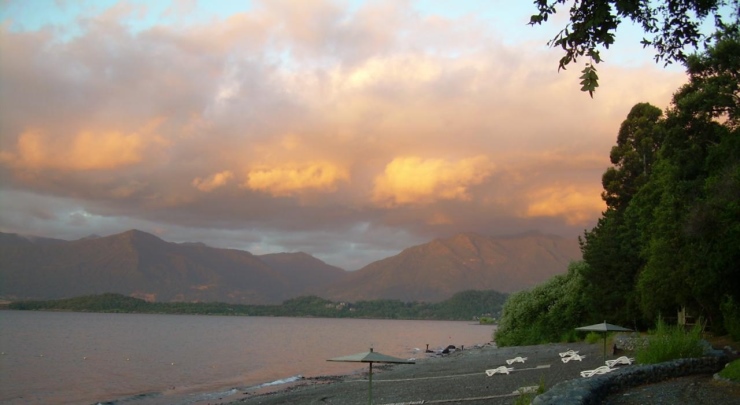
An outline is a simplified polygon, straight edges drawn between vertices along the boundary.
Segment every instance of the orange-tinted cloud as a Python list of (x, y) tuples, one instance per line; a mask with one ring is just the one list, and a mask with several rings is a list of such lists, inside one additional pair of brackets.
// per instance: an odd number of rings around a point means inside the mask
[(372, 199), (377, 204), (388, 207), (410, 204), (428, 204), (440, 200), (467, 200), (471, 197), (468, 192), (469, 187), (480, 183), (492, 173), (493, 166), (486, 157), (482, 156), (464, 159), (455, 162), (444, 159), (425, 159), (412, 157), (397, 157), (386, 166), (384, 173), (375, 179)]
[(600, 188), (594, 185), (582, 186), (555, 184), (529, 193), (529, 202), (523, 214), (527, 217), (564, 217), (569, 225), (586, 225), (592, 222), (606, 208), (604, 202), (600, 199)]
[(0, 151), (0, 162), (12, 167), (27, 170), (39, 170), (50, 169), (67, 171), (110, 170), (132, 165), (142, 161), (147, 148), (158, 146), (167, 143), (154, 132), (163, 120), (158, 119), (150, 122), (137, 131), (126, 133), (119, 131), (82, 131), (67, 139), (61, 136), (56, 136), (49, 131), (35, 130), (29, 130), (24, 132), (18, 137), (14, 151)]
[[(334, 258), (349, 251), (365, 259), (456, 232), (471, 231), (486, 234), (515, 233), (532, 229), (572, 236), (595, 223), (602, 209), (600, 181), (620, 125), (634, 104), (647, 101), (663, 109), (686, 77), (682, 72), (657, 67), (638, 43), (633, 49), (618, 40), (599, 66), (600, 88), (593, 99), (578, 90), (580, 63), (558, 73), (559, 50), (544, 45), (558, 27), (527, 27), (530, 12), (512, 16), (508, 6), (500, 18), (521, 21), (521, 30), (506, 31), (481, 15), (429, 15), (417, 1), (362, 1), (358, 2), (269, 0), (253, 2), (241, 12), (199, 20), (185, 8), (168, 10), (172, 17), (146, 27), (129, 22), (143, 10), (125, 7), (92, 9), (72, 36), (59, 37), (65, 30), (52, 24), (42, 29), (14, 30), (12, 23), (0, 24), (0, 177), (4, 182), (1, 197), (0, 228), (54, 236), (44, 229), (103, 234), (133, 227), (142, 229), (169, 228), (178, 237), (236, 248), (235, 240), (250, 240), (239, 247), (250, 249), (262, 237), (275, 242), (260, 251), (331, 252)], [(97, 230), (67, 229), (54, 220), (82, 207), (96, 214), (88, 223), (116, 223)], [(634, 62), (621, 65), (613, 52), (620, 47)], [(54, 216), (39, 216), (30, 208), (36, 204)], [(240, 229), (259, 229), (249, 236)], [(198, 2), (198, 11), (211, 2)]]
[(276, 197), (292, 196), (307, 191), (331, 192), (336, 190), (339, 182), (349, 180), (349, 173), (343, 168), (330, 162), (323, 161), (304, 164), (290, 164), (274, 167), (253, 169), (249, 171), (244, 186), (250, 189), (267, 193)]
[(196, 188), (201, 191), (206, 192), (210, 192), (225, 185), (234, 178), (234, 174), (230, 170), (226, 170), (211, 175), (205, 178), (198, 177), (193, 180), (191, 184)]

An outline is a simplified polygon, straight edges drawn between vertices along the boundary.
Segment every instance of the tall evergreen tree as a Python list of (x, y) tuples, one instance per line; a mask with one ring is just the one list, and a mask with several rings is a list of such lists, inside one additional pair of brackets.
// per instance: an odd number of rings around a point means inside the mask
[(694, 55), (686, 60), (690, 81), (675, 94), (672, 109), (668, 111), (665, 123), (666, 137), (659, 156), (660, 161), (648, 186), (660, 190), (660, 198), (652, 213), (654, 221), (644, 228), (649, 243), (645, 251), (646, 265), (639, 279), (638, 288), (643, 309), (649, 314), (669, 313), (679, 306), (686, 306), (711, 320), (722, 320), (720, 305), (723, 297), (740, 298), (740, 190), (740, 91), (740, 37), (736, 24), (718, 33), (716, 45), (700, 55)]
[(634, 290), (637, 274), (644, 264), (641, 252), (639, 229), (625, 217), (625, 211), (633, 197), (648, 180), (663, 137), (661, 124), (662, 110), (647, 103), (639, 103), (632, 108), (625, 121), (621, 124), (616, 145), (611, 149), (610, 158), (613, 166), (607, 169), (602, 178), (603, 191), (602, 196), (608, 207), (595, 228), (584, 233), (581, 243), (584, 260), (588, 265), (582, 273), (589, 286), (586, 296), (595, 319), (607, 319), (625, 324), (636, 325), (640, 323), (641, 317)]

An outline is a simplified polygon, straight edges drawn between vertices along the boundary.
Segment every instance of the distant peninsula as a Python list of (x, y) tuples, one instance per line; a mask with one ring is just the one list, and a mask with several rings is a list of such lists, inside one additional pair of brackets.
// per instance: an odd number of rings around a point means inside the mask
[(290, 299), (278, 305), (251, 305), (216, 302), (149, 302), (141, 299), (113, 293), (82, 296), (73, 298), (54, 300), (30, 300), (14, 301), (7, 304), (6, 308), (16, 310), (60, 311), (83, 312), (116, 313), (177, 314), (221, 315), (236, 316), (314, 317), (331, 318), (401, 319), (416, 320), (477, 320), (484, 319), (487, 323), (498, 318), (507, 294), (491, 290), (487, 291), (468, 290), (458, 293), (447, 300), (435, 303), (415, 302), (403, 302), (399, 300), (379, 300), (359, 301), (354, 303), (333, 301), (314, 296), (306, 296)]

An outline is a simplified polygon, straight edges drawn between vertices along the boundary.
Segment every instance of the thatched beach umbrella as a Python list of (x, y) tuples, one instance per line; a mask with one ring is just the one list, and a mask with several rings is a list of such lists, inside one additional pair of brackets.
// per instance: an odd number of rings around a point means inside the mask
[(606, 358), (606, 333), (614, 331), (633, 331), (630, 329), (626, 328), (616, 325), (610, 324), (605, 321), (604, 322), (592, 325), (575, 328), (576, 330), (585, 331), (592, 331), (599, 332), (603, 334), (604, 344), (604, 358)]
[(369, 352), (365, 352), (329, 359), (326, 361), (345, 362), (354, 362), (369, 363), (369, 404), (372, 405), (372, 369), (373, 363), (385, 363), (408, 364), (414, 364), (414, 361), (398, 358), (374, 352), (373, 348), (370, 348)]

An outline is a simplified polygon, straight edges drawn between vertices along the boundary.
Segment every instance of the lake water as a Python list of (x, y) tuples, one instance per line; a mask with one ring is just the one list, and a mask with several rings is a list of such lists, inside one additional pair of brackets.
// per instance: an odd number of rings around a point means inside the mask
[(0, 404), (92, 404), (102, 402), (137, 405), (166, 404), (192, 404), (213, 402), (230, 394), (237, 397), (266, 383), (278, 384), (295, 378), (345, 374), (368, 370), (364, 364), (327, 362), (326, 359), (366, 351), (371, 347), (382, 353), (403, 358), (423, 358), (427, 343), (432, 350), (452, 345), (469, 347), (490, 342), (494, 327), (478, 325), (470, 322), (249, 317), (178, 315), (110, 314), (16, 311), (3, 310), (0, 316)]

